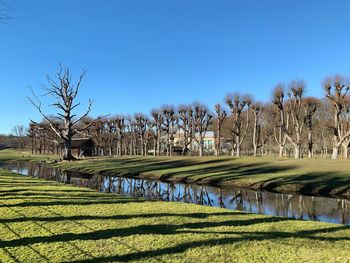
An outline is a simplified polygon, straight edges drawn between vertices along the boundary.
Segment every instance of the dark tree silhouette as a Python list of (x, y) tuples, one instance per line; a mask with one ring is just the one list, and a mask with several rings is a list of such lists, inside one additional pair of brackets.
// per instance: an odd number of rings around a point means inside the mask
[[(90, 113), (93, 101), (89, 100), (88, 107), (84, 114), (78, 117), (76, 113), (72, 111), (81, 105), (75, 101), (77, 97), (81, 83), (87, 71), (82, 72), (76, 85), (72, 83), (72, 77), (68, 67), (64, 69), (60, 66), (60, 70), (57, 74), (57, 82), (50, 77), (47, 77), (49, 85), (44, 87), (46, 94), (44, 95), (53, 97), (56, 101), (51, 106), (60, 110), (54, 118), (58, 121), (56, 123), (53, 119), (43, 112), (42, 104), (33, 91), (33, 98), (28, 97), (29, 101), (33, 104), (48, 123), (51, 129), (63, 142), (63, 160), (73, 160), (74, 158), (71, 151), (71, 147), (72, 137), (77, 133), (81, 133), (95, 122), (91, 121), (84, 125), (79, 125), (82, 120)], [(33, 123), (37, 122), (32, 121)]]

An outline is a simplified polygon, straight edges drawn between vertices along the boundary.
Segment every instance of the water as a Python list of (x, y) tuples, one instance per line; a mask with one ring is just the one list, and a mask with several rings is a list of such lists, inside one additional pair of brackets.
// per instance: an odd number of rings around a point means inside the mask
[(228, 209), (237, 210), (253, 213), (272, 215), (298, 219), (320, 221), (350, 225), (350, 201), (346, 199), (274, 193), (265, 191), (257, 191), (233, 187), (227, 188), (223, 188), (191, 184), (173, 183), (142, 179), (113, 176), (91, 175), (78, 172), (64, 171), (41, 164), (21, 163), (14, 163), (0, 164), (0, 166), (7, 169), (20, 174), (48, 180), (53, 180), (81, 187), (86, 187), (100, 191), (132, 197), (142, 197), (147, 199), (191, 203), (202, 205), (220, 207)]

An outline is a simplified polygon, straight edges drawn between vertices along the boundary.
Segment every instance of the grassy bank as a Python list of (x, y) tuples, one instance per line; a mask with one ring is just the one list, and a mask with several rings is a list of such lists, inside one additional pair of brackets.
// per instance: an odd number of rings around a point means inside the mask
[(100, 193), (84, 188), (76, 188), (58, 183), (37, 180), (0, 170), (0, 258), (2, 262), (96, 262), (129, 261), (157, 262), (161, 261), (176, 262), (347, 262), (350, 258), (350, 228), (345, 226), (316, 222), (296, 221), (288, 219), (249, 214), (221, 209), (180, 203), (169, 203), (139, 199), (126, 198)]
[[(115, 157), (113, 158), (99, 158), (83, 160), (71, 162), (62, 162), (53, 165), (67, 169), (85, 172), (94, 174), (136, 176), (172, 181), (197, 183), (202, 184), (249, 187), (255, 189), (265, 189), (288, 193), (318, 194), (327, 195), (336, 195), (350, 198), (350, 160), (308, 159), (293, 160), (295, 159), (261, 158), (245, 157), (247, 158), (214, 157)], [(44, 156), (31, 156), (27, 154), (20, 154), (9, 151), (0, 151), (0, 160), (20, 160), (24, 158), (29, 161), (46, 160), (50, 157)]]

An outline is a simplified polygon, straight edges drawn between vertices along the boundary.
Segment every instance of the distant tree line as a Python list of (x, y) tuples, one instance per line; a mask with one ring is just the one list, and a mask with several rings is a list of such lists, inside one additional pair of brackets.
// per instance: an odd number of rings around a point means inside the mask
[[(224, 104), (216, 104), (213, 110), (199, 102), (178, 106), (166, 105), (153, 109), (149, 114), (139, 113), (128, 115), (101, 116), (95, 119), (88, 117), (92, 104), (90, 100), (87, 112), (79, 117), (72, 113), (73, 109), (81, 104), (73, 102), (78, 93), (80, 84), (86, 72), (82, 73), (76, 86), (72, 85), (69, 69), (61, 69), (57, 76), (58, 83), (49, 78), (50, 87), (45, 90), (58, 100), (53, 106), (63, 111), (56, 116), (47, 116), (42, 112), (41, 103), (30, 100), (44, 116), (43, 121), (39, 122), (32, 121), (27, 132), (31, 142), (30, 148), (33, 153), (63, 153), (67, 160), (71, 158), (67, 154), (67, 149), (74, 138), (91, 138), (94, 143), (93, 153), (98, 156), (147, 155), (163, 155), (170, 156), (175, 154), (188, 155), (211, 155), (254, 156), (293, 156), (297, 158), (318, 156), (337, 159), (342, 155), (346, 160), (349, 155), (348, 151), (350, 140), (350, 108), (349, 81), (344, 77), (337, 75), (325, 79), (323, 83), (324, 93), (324, 98), (309, 97), (305, 95), (305, 82), (297, 80), (292, 81), (287, 85), (277, 84), (272, 91), (271, 101), (263, 103), (255, 101), (251, 95), (236, 93), (228, 94), (224, 100)], [(213, 136), (213, 144), (205, 147), (204, 143), (209, 133)]]

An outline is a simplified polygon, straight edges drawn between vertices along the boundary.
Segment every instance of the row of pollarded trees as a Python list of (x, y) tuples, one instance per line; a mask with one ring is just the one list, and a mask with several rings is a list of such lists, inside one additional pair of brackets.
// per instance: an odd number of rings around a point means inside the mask
[(41, 141), (44, 136), (46, 142), (61, 141), (64, 145), (64, 159), (73, 159), (70, 150), (73, 137), (92, 137), (96, 144), (96, 155), (145, 155), (151, 152), (155, 155), (172, 155), (175, 136), (181, 135), (181, 151), (184, 156), (189, 151), (190, 145), (194, 143), (198, 145), (198, 155), (202, 156), (204, 152), (203, 144), (208, 130), (214, 131), (215, 140), (214, 147), (216, 156), (222, 154), (222, 137), (228, 141), (231, 154), (236, 156), (278, 153), (279, 157), (293, 151), (295, 158), (303, 157), (305, 153), (311, 158), (315, 151), (325, 156), (331, 147), (332, 158), (336, 159), (341, 149), (346, 159), (348, 155), (348, 148), (350, 141), (350, 122), (349, 117), (350, 101), (348, 93), (349, 87), (348, 81), (339, 75), (326, 79), (323, 84), (325, 92), (325, 97), (321, 99), (305, 96), (305, 85), (303, 81), (291, 81), (287, 87), (280, 84), (275, 87), (272, 93), (272, 100), (267, 103), (260, 103), (253, 100), (251, 96), (235, 93), (227, 95), (224, 102), (230, 110), (225, 110), (223, 105), (217, 104), (212, 112), (204, 105), (200, 103), (194, 103), (189, 105), (171, 106), (165, 106), (152, 110), (149, 116), (141, 113), (130, 116), (101, 117), (94, 119), (88, 117), (92, 104), (91, 100), (86, 112), (79, 117), (73, 113), (74, 109), (80, 105), (76, 100), (81, 82), (86, 72), (82, 73), (76, 85), (72, 83), (69, 68), (59, 70), (57, 77), (58, 82), (48, 77), (49, 87), (45, 88), (46, 92), (57, 100), (52, 105), (61, 111), (55, 116), (48, 116), (43, 113), (41, 104), (36, 97), (29, 99), (44, 117), (44, 123), (32, 122), (29, 134), (34, 144), (37, 140)]
[(183, 105), (176, 108), (172, 106), (164, 106), (158, 109), (154, 109), (149, 116), (141, 113), (137, 113), (132, 116), (118, 116), (101, 118), (97, 121), (91, 120), (83, 120), (89, 122), (94, 122), (85, 131), (86, 135), (95, 139), (97, 146), (99, 155), (146, 155), (151, 149), (154, 155), (159, 155), (164, 154), (169, 156), (173, 154), (174, 140), (174, 135), (181, 130), (182, 142), (181, 140), (182, 154), (186, 154), (190, 145), (194, 140), (199, 146), (199, 155), (203, 156), (203, 142), (207, 131), (213, 117), (205, 105), (198, 103), (191, 105)]
[[(348, 81), (342, 77), (337, 75), (326, 79), (323, 84), (326, 100), (321, 100), (317, 98), (304, 96), (305, 86), (302, 81), (292, 81), (287, 91), (283, 85), (277, 85), (274, 90), (272, 103), (276, 106), (277, 122), (278, 123), (274, 129), (274, 137), (280, 149), (279, 155), (281, 156), (287, 140), (293, 146), (295, 158), (300, 158), (302, 145), (306, 143), (307, 147), (308, 157), (312, 157), (314, 141), (313, 138), (314, 131), (313, 127), (314, 123), (327, 128), (332, 137), (332, 159), (338, 159), (339, 147), (343, 147), (344, 158), (348, 158), (348, 149), (350, 141), (350, 128), (349, 123), (350, 98), (348, 94), (349, 86)], [(324, 115), (316, 115), (317, 111), (320, 113), (322, 108), (327, 111)], [(306, 141), (304, 135), (306, 129)], [(332, 113), (333, 117), (328, 116)]]

